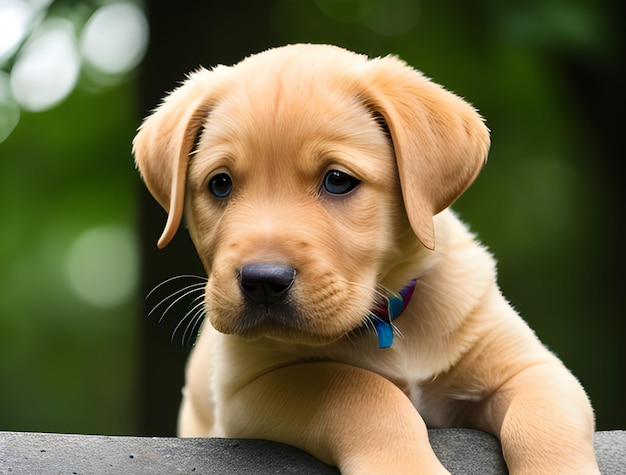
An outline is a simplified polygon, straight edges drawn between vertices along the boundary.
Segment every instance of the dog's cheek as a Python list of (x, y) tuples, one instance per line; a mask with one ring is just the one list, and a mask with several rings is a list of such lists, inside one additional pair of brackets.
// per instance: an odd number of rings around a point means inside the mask
[(224, 212), (212, 205), (202, 198), (191, 197), (187, 202), (185, 210), (185, 222), (191, 239), (208, 276), (210, 275), (219, 236), (219, 223)]
[(389, 197), (382, 193), (374, 193), (375, 190), (364, 190), (340, 206), (331, 207), (332, 218), (336, 239), (332, 247), (336, 262), (343, 267), (345, 273), (352, 278), (356, 278), (365, 271), (378, 272), (382, 265), (393, 244), (393, 233), (395, 227), (393, 221), (391, 201)]

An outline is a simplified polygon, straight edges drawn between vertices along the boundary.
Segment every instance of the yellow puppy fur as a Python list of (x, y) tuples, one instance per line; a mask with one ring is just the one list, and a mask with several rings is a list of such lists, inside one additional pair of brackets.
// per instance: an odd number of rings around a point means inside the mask
[[(189, 231), (208, 276), (205, 292), (206, 319), (189, 361), (179, 421), (179, 436), (264, 438), (300, 447), (346, 474), (448, 474), (430, 448), (426, 427), (471, 427), (489, 432), (500, 438), (510, 474), (599, 474), (593, 447), (594, 417), (586, 392), (556, 356), (549, 352), (503, 297), (497, 285), (494, 260), (448, 207), (472, 182), (485, 162), (490, 134), (477, 112), (460, 98), (440, 87), (395, 57), (370, 58), (328, 45), (291, 45), (256, 54), (231, 67), (222, 66), (193, 73), (145, 121), (134, 141), (135, 160), (149, 190), (169, 214), (159, 247), (164, 247), (173, 237), (184, 215)], [(383, 288), (396, 292), (415, 278), (414, 292), (404, 312), (393, 323), (393, 345), (380, 350), (370, 312)], [(242, 281), (247, 271), (253, 290)], [(277, 278), (280, 289), (269, 297)]]

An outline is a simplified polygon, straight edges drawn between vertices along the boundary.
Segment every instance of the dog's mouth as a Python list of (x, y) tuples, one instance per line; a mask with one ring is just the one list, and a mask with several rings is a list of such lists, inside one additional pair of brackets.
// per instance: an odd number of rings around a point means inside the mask
[(283, 342), (318, 345), (329, 344), (347, 336), (352, 339), (362, 336), (372, 338), (376, 335), (379, 347), (383, 349), (391, 347), (397, 330), (394, 321), (406, 308), (414, 292), (416, 279), (397, 292), (370, 281), (353, 282), (332, 271), (311, 274), (306, 267), (299, 271), (296, 267), (280, 262), (249, 262), (225, 272), (213, 272), (206, 289), (205, 303), (208, 316), (214, 328), (222, 333), (234, 335), (249, 339), (266, 338)]
[(222, 333), (235, 335), (246, 338), (268, 338), (284, 342), (314, 344), (328, 344), (338, 340), (362, 326), (374, 301), (374, 292), (367, 290), (367, 286), (349, 284), (332, 273), (323, 274), (315, 278), (300, 273), (294, 267), (281, 263), (252, 262), (235, 269), (236, 280), (231, 285), (223, 286), (219, 283), (228, 281), (223, 274), (214, 275), (208, 288), (205, 302), (208, 316), (214, 328)]
[(217, 330), (227, 334), (232, 334), (248, 339), (264, 338), (285, 343), (312, 345), (326, 345), (339, 340), (354, 330), (353, 328), (331, 328), (319, 323), (315, 317), (298, 310), (298, 306), (288, 298), (283, 301), (273, 303), (268, 307), (260, 306), (256, 304), (246, 303), (237, 316), (224, 325), (223, 321), (213, 324)]
[[(304, 320), (297, 310), (298, 307), (291, 291), (296, 279), (297, 270), (291, 266), (277, 263), (253, 262), (237, 268), (235, 272), (238, 291), (238, 298), (230, 301), (229, 305), (219, 306), (219, 310), (215, 314), (220, 317), (212, 320), (213, 326), (219, 331), (244, 337), (253, 338), (264, 335), (268, 336), (275, 335), (284, 339), (289, 334), (303, 331), (302, 324)], [(218, 295), (216, 299), (211, 299), (212, 304), (221, 300)], [(238, 301), (238, 305), (230, 305), (234, 301)], [(208, 315), (213, 316), (211, 311)]]

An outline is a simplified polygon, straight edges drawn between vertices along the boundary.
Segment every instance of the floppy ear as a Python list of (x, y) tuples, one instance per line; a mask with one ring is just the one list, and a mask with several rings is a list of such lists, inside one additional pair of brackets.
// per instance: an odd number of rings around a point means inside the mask
[(159, 248), (165, 247), (174, 236), (182, 219), (185, 197), (185, 185), (188, 162), (198, 136), (210, 110), (210, 93), (213, 88), (210, 79), (212, 72), (202, 69), (192, 75), (177, 89), (166, 97), (162, 103), (143, 123), (133, 141), (133, 152), (135, 156), (135, 162), (150, 193), (168, 213), (167, 221), (163, 232), (157, 244)]
[(395, 153), (404, 203), (412, 229), (425, 247), (434, 250), (435, 242), (433, 216), (451, 205), (473, 181), (486, 161), (489, 144), (489, 131), (475, 109), (459, 97), (447, 91), (398, 59), (392, 56), (370, 60), (366, 81), (369, 105), (382, 115), (388, 126)]

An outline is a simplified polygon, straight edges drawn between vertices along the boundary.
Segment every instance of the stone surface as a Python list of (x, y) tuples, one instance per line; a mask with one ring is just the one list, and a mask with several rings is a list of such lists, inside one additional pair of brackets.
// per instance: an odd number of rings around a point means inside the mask
[[(233, 439), (191, 439), (120, 437), (34, 433), (0, 432), (0, 474), (22, 475), (47, 474), (94, 474), (130, 474), (135, 475), (196, 474), (210, 475), (291, 474), (313, 475), (338, 474), (337, 470), (321, 463), (311, 456), (297, 449), (270, 441)], [(432, 446), (442, 462), (454, 475), (494, 475), (507, 474), (498, 441), (494, 437), (478, 431), (455, 429), (429, 431)], [(596, 433), (595, 444), (601, 470), (604, 475), (622, 475), (626, 473), (626, 431), (605, 431)]]

